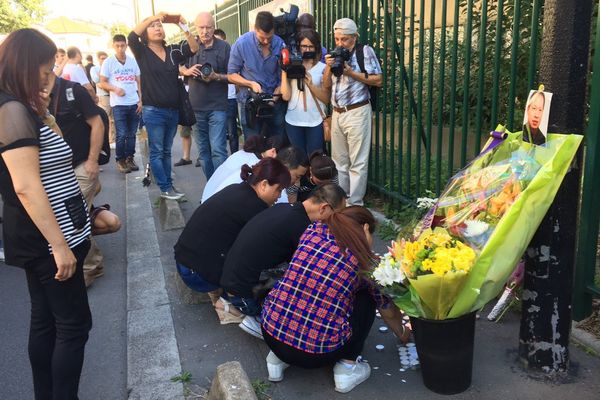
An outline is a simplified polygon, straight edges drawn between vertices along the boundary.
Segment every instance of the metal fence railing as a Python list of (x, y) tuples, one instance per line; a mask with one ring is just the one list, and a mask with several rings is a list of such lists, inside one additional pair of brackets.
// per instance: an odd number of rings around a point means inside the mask
[(592, 81), (590, 89), (590, 105), (588, 126), (585, 137), (586, 141), (582, 194), (578, 232), (577, 262), (574, 280), (573, 314), (574, 320), (580, 320), (588, 316), (592, 311), (592, 296), (600, 296), (600, 270), (599, 243), (598, 238), (600, 222), (600, 210), (597, 206), (600, 202), (600, 188), (598, 184), (598, 177), (600, 170), (600, 55), (600, 14), (596, 5), (596, 18), (595, 37), (593, 37), (593, 55), (591, 63), (591, 70), (596, 72), (592, 74)]

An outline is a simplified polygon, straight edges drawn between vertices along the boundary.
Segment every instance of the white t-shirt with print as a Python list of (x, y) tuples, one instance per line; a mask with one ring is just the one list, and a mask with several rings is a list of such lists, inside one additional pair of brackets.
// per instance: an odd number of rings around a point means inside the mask
[(100, 75), (107, 78), (110, 85), (121, 88), (125, 91), (125, 96), (119, 96), (113, 91), (110, 92), (110, 103), (111, 107), (120, 106), (128, 106), (137, 104), (139, 101), (138, 88), (136, 78), (140, 76), (140, 69), (135, 59), (131, 56), (127, 56), (124, 65), (113, 55), (105, 60), (101, 69)]
[(90, 84), (90, 82), (87, 76), (84, 68), (80, 64), (75, 64), (67, 63), (64, 67), (61, 77), (64, 79), (81, 84), (81, 85)]
[[(285, 119), (290, 125), (308, 127), (314, 127), (319, 125), (323, 119), (322, 115), (317, 108), (314, 97), (311, 94), (307, 86), (305, 84), (306, 106), (306, 111), (304, 111), (304, 106), (303, 93), (298, 88), (296, 79), (289, 80), (291, 88), (291, 94)], [(325, 63), (318, 61), (308, 72), (311, 76), (313, 85), (320, 86), (322, 82), (323, 74), (325, 67)], [(321, 107), (321, 111), (326, 112), (325, 104), (317, 99)]]

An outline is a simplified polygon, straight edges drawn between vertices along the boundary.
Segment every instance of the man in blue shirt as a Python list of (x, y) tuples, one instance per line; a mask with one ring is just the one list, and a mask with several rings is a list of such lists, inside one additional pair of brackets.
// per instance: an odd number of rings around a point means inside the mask
[[(284, 120), (286, 108), (280, 97), (281, 71), (279, 64), (279, 60), (284, 43), (282, 39), (274, 34), (274, 19), (272, 14), (268, 12), (258, 12), (255, 22), (255, 30), (247, 33), (239, 37), (232, 47), (228, 67), (228, 76), (229, 82), (237, 85), (240, 89), (237, 97), (240, 117), (245, 138), (262, 133), (267, 137), (284, 134)], [(249, 126), (245, 108), (246, 103), (249, 96), (249, 90), (258, 93), (276, 94), (273, 104), (272, 117), (258, 118), (254, 126)]]

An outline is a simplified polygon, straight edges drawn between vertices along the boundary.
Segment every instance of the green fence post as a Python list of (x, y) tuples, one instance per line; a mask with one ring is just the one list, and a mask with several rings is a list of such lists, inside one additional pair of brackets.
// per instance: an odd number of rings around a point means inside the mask
[(518, 51), (520, 35), (521, 5), (521, 0), (515, 0), (514, 5), (514, 12), (512, 32), (511, 59), (511, 78), (508, 97), (508, 117), (507, 126), (511, 132), (514, 128), (514, 113), (515, 103), (516, 83), (519, 78), (517, 75), (517, 71)]
[[(592, 311), (592, 292), (600, 297), (600, 289), (594, 285), (594, 280), (596, 265), (596, 254), (600, 215), (600, 189), (597, 184), (598, 180), (597, 176), (600, 171), (600, 147), (598, 139), (600, 135), (600, 72), (595, 72), (592, 76), (591, 105), (589, 113), (589, 123), (585, 138), (586, 144), (586, 151), (580, 220), (584, 222), (580, 224), (578, 234), (577, 261), (574, 278), (573, 315), (574, 320), (579, 321), (590, 315)], [(594, 49), (595, 53), (592, 66), (595, 71), (600, 71), (600, 14), (599, 13)]]

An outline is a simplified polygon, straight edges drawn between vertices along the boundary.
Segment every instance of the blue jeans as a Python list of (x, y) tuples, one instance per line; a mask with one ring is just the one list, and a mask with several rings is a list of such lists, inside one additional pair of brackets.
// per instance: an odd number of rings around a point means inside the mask
[(228, 99), (227, 122), (227, 136), (229, 144), (231, 155), (239, 150), (239, 141), (237, 127), (237, 120), (238, 116), (237, 101), (236, 99)]
[(292, 145), (304, 150), (308, 156), (317, 150), (322, 150), (324, 142), (323, 131), (323, 125), (322, 123), (314, 127), (305, 127), (292, 125), (286, 122), (286, 133), (291, 145)]
[(152, 172), (157, 184), (162, 192), (164, 192), (172, 190), (171, 168), (171, 151), (175, 134), (176, 134), (179, 115), (178, 109), (162, 108), (151, 106), (143, 106), (143, 118), (148, 134), (149, 156), (150, 165)]
[(132, 105), (126, 106), (122, 105), (112, 107), (116, 133), (116, 141), (115, 156), (117, 161), (127, 158), (135, 154), (135, 149), (136, 133), (138, 128), (140, 116), (136, 113), (137, 105)]
[(197, 145), (201, 163), (207, 180), (211, 177), (214, 172), (226, 159), (228, 155), (227, 150), (226, 131), (227, 111), (196, 111), (195, 114), (197, 123), (193, 126), (193, 131), (194, 139)]
[(205, 293), (213, 291), (219, 289), (219, 287), (208, 282), (198, 274), (196, 272), (181, 264), (176, 262), (177, 272), (178, 270), (179, 275), (185, 284), (191, 289), (197, 292), (201, 292)]
[(238, 110), (244, 136), (245, 139), (251, 136), (261, 134), (268, 138), (275, 136), (284, 136), (285, 132), (285, 115), (287, 111), (287, 103), (281, 100), (275, 103), (272, 117), (258, 119), (256, 125), (251, 129), (247, 124), (246, 117), (245, 104), (241, 103), (238, 103)]

